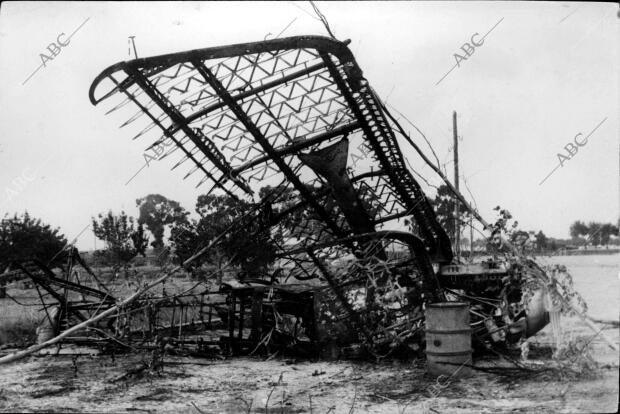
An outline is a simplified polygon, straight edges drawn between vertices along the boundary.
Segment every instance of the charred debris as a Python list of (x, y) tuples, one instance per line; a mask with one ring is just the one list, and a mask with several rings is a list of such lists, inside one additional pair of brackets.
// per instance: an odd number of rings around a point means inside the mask
[[(170, 293), (163, 289), (164, 283), (222, 240), (223, 234), (196, 247), (196, 253), (176, 268), (164, 268), (159, 276), (124, 299), (113, 294), (72, 248), (67, 265), (58, 273), (40, 262), (16, 263), (13, 272), (1, 276), (4, 282), (27, 277), (40, 291), (47, 318), (39, 331), (39, 344), (1, 359), (6, 362), (54, 344), (73, 343), (98, 347), (105, 352), (156, 350), (173, 354), (211, 356), (292, 354), (310, 357), (379, 359), (394, 355), (423, 357), (425, 334), (424, 310), (433, 302), (468, 301), (474, 348), (515, 347), (550, 321), (542, 299), (552, 280), (536, 263), (513, 254), (505, 260), (463, 265), (455, 260), (448, 235), (440, 225), (427, 198), (405, 161), (399, 142), (410, 144), (425, 162), (429, 162), (372, 89), (345, 42), (318, 36), (301, 36), (190, 51), (115, 63), (96, 77), (88, 94), (93, 105), (108, 105), (107, 114), (125, 113), (123, 127), (136, 129), (135, 139), (148, 140), (149, 149), (156, 148), (160, 159), (178, 159), (172, 169), (187, 168), (186, 179), (193, 179), (206, 192), (218, 191), (240, 199), (254, 200), (253, 188), (269, 185), (278, 190), (257, 205), (252, 215), (238, 218), (225, 232), (229, 237), (258, 215), (287, 198), (290, 207), (252, 227), (258, 236), (283, 235), (272, 271), (260, 278), (228, 281), (218, 286), (199, 281), (186, 289)], [(491, 229), (454, 187), (455, 196), (486, 228)], [(411, 221), (411, 231), (395, 231), (404, 219)], [(82, 267), (79, 280), (73, 269)]]

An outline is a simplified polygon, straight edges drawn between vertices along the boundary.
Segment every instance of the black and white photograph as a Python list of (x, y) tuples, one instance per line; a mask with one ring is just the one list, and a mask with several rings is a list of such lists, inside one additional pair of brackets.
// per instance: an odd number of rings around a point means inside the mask
[(614, 413), (618, 411), (620, 354), (620, 11), (619, 2), (449, 1), (279, 1), (125, 2), (17, 1), (0, 3), (0, 413), (208, 413), (273, 414)]

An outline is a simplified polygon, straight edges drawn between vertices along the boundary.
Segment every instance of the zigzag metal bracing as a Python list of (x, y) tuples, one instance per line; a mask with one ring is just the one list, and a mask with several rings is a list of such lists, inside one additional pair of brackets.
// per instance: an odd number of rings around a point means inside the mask
[[(205, 175), (211, 179), (213, 179), (212, 173), (205, 169), (202, 163), (197, 160), (191, 152), (191, 151), (186, 148), (171, 134), (167, 134), (167, 137), (173, 141), (185, 154), (187, 159), (191, 159), (205, 174)], [(153, 122), (155, 124), (159, 126), (162, 130), (166, 131), (160, 121), (155, 116), (150, 113), (148, 109), (141, 104), (136, 98), (136, 97), (126, 90), (123, 90), (130, 100), (134, 102)], [(121, 85), (110, 75), (110, 79), (119, 87)], [(236, 197), (231, 192), (224, 188), (225, 192), (234, 197)]]
[[(213, 74), (199, 61), (193, 61), (196, 68), (205, 79), (218, 93), (254, 138), (273, 159), (280, 169), (292, 183), (295, 188), (301, 193), (303, 197), (310, 200), (312, 197), (296, 175), (292, 171), (290, 167), (278, 156), (273, 147), (253, 122), (248, 117), (237, 102), (233, 100), (228, 92)], [(317, 212), (328, 226), (337, 234), (342, 234), (342, 230), (337, 226), (329, 215), (316, 201), (312, 200), (310, 204)]]
[(172, 122), (180, 126), (183, 131), (211, 162), (221, 171), (228, 176), (241, 188), (250, 194), (252, 191), (246, 184), (237, 177), (232, 174), (232, 168), (228, 163), (226, 159), (212, 142), (198, 130), (193, 130), (188, 126), (185, 118), (158, 90), (148, 79), (138, 71), (128, 73), (136, 82), (144, 88), (146, 92), (157, 105), (168, 114)]
[[(233, 178), (253, 189), (285, 179), (294, 184), (300, 208), (314, 213), (302, 215), (295, 229), (276, 227), (295, 243), (306, 248), (318, 243), (345, 238), (352, 232), (341, 211), (330, 196), (315, 194), (316, 189), (327, 189), (325, 180), (303, 165), (298, 157), (300, 153), (317, 151), (345, 139), (350, 141), (348, 170), (356, 190), (371, 208), (374, 222), (383, 225), (413, 214), (421, 227), (426, 228), (424, 241), (431, 250), (439, 250), (440, 232), (436, 230), (432, 211), (422, 202), (424, 195), (405, 168), (394, 136), (350, 52), (343, 43), (318, 37), (297, 37), (226, 47), (197, 50), (117, 64), (100, 75), (91, 88), (91, 99), (95, 104), (94, 89), (103, 78), (111, 78), (113, 74), (136, 70), (147, 79), (138, 86), (131, 76), (118, 82), (117, 91), (131, 91), (133, 98), (124, 100), (110, 111), (117, 111), (138, 100), (140, 112), (152, 111), (150, 125), (140, 127), (138, 137), (152, 135), (156, 126), (163, 130), (155, 137), (153, 145), (172, 141), (176, 146), (166, 150), (164, 158), (181, 148), (184, 157), (172, 167), (177, 168), (190, 158), (195, 164), (184, 177), (200, 172), (199, 185), (207, 182), (227, 192), (241, 196), (239, 184), (229, 180)], [(138, 124), (140, 113), (131, 113), (125, 126)], [(342, 247), (332, 247), (330, 255), (342, 254)], [(159, 97), (164, 105), (157, 105), (152, 96)], [(317, 255), (324, 261), (323, 253), (317, 251)], [(114, 89), (104, 96), (113, 95)]]
[[(421, 340), (424, 304), (446, 300), (433, 267), (452, 261), (450, 243), (422, 189), (407, 168), (394, 129), (397, 123), (369, 86), (346, 43), (313, 35), (187, 51), (117, 63), (104, 70), (94, 81), (89, 92), (93, 105), (118, 95), (123, 98), (106, 113), (117, 115), (128, 112), (121, 127), (138, 131), (136, 137), (148, 140), (160, 160), (174, 154), (182, 156), (172, 168), (189, 167), (186, 176), (208, 185), (210, 191), (224, 192), (251, 207), (251, 213), (244, 214), (183, 265), (192, 262), (210, 248), (221, 248), (227, 239), (235, 242), (260, 241), (265, 246), (263, 258), (276, 258), (263, 266), (249, 261), (233, 264), (241, 281), (226, 283), (229, 290), (226, 306), (228, 327), (227, 348), (231, 350), (271, 346), (272, 332), (284, 349), (297, 342), (298, 321), (310, 341), (337, 339), (338, 343), (361, 341), (363, 348), (379, 358)], [(251, 293), (253, 318), (265, 308), (258, 297), (267, 297), (275, 319), (277, 301), (287, 300), (287, 308), (301, 307), (303, 312), (287, 314), (296, 320), (293, 337), (276, 327), (252, 320), (252, 333), (245, 341), (243, 313), (247, 306)], [(152, 297), (139, 300), (146, 289), (123, 301), (119, 307), (110, 306), (97, 317), (128, 315), (123, 308), (139, 304), (140, 309), (166, 302), (166, 306), (175, 306), (167, 294), (156, 300)], [(154, 319), (146, 315), (125, 323), (121, 330), (148, 323), (151, 330)], [(200, 314), (204, 294), (191, 294), (181, 308), (200, 303)], [(356, 330), (344, 333), (354, 338), (337, 337), (353, 320)], [(159, 331), (172, 330), (175, 316), (162, 314), (172, 323)], [(229, 255), (239, 258), (246, 249), (241, 246)], [(320, 332), (321, 325), (331, 323), (336, 330)], [(241, 207), (232, 200), (214, 198), (235, 208)], [(180, 318), (176, 345), (183, 344)], [(261, 277), (262, 281), (243, 280), (246, 275)], [(497, 313), (496, 307), (482, 313), (483, 317)], [(302, 285), (285, 283), (291, 279), (306, 281)], [(401, 230), (406, 219), (411, 221), (411, 229)], [(298, 301), (289, 302), (285, 295), (300, 296)], [(149, 286), (163, 283), (174, 271)], [(333, 314), (335, 323), (320, 318)], [(201, 335), (199, 347), (205, 346)]]

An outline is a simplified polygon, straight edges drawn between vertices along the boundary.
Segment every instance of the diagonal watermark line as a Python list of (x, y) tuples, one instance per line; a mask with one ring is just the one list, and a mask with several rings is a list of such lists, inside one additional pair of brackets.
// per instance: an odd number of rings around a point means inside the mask
[(434, 85), (436, 86), (448, 76), (458, 65), (456, 63), (439, 81)]
[[(62, 46), (66, 47), (71, 38), (90, 20), (90, 17), (87, 17), (67, 38), (67, 43)], [(22, 86), (24, 86), (41, 68), (46, 66), (44, 61), (22, 82)]]
[(90, 17), (86, 18), (82, 24), (81, 24), (68, 36), (68, 40), (69, 40), (90, 20)]
[(56, 257), (63, 251), (64, 251), (67, 246), (75, 244), (80, 236), (91, 226), (90, 222), (88, 225), (84, 227), (76, 237), (75, 236), (72, 242), (67, 241), (63, 247), (49, 260), (48, 265), (49, 266)]
[[(297, 19), (297, 17), (295, 17), (286, 25), (274, 39), (276, 39), (280, 37)], [(144, 168), (149, 166), (149, 162), (147, 161), (125, 184), (125, 186), (129, 184)], [(154, 147), (156, 144), (160, 145), (159, 140), (152, 144), (149, 148), (149, 149)], [(157, 159), (160, 160), (164, 158), (164, 156), (161, 157)], [(80, 27), (86, 22), (87, 21), (85, 21)], [(74, 33), (77, 32), (78, 28)], [(266, 38), (269, 34), (265, 37)], [(163, 138), (162, 141), (164, 141)]]
[[(605, 117), (588, 135), (584, 138), (583, 142), (587, 142), (588, 138), (606, 121), (607, 117)], [(543, 184), (559, 167), (563, 166), (562, 162), (561, 162), (539, 183), (539, 186)]]
[(129, 184), (145, 167), (148, 167), (148, 162), (147, 162), (125, 183), (125, 186)]
[(297, 17), (294, 18), (294, 19), (290, 21), (287, 25), (276, 37), (276, 39), (280, 37), (297, 19)]
[(593, 237), (600, 232), (603, 228), (603, 226), (600, 226), (598, 230), (588, 236), (588, 237), (585, 241), (585, 245), (587, 248), (587, 244), (591, 241), (592, 241)]
[(539, 184), (539, 186), (543, 184), (557, 169), (561, 167), (561, 164), (558, 164), (551, 172), (547, 174), (547, 175)]
[(297, 5), (295, 1), (289, 1), (288, 3), (297, 8), (315, 20), (320, 21), (320, 19), (318, 18), (313, 14), (309, 12)]
[(587, 140), (602, 124), (606, 121), (607, 117), (605, 117), (591, 132), (587, 135), (585, 139)]
[[(475, 45), (478, 47), (482, 46), (482, 43), (487, 36), (504, 20), (504, 16), (481, 38), (481, 42), (478, 46), (478, 44)], [(455, 68), (459, 66), (458, 61), (457, 59), (457, 61), (453, 67), (440, 79), (436, 82), (435, 86), (436, 86), (446, 78)], [(467, 56), (470, 56), (469, 52)], [(477, 33), (473, 35), (475, 36)]]
[[(50, 154), (47, 158), (37, 165), (32, 174), (32, 178), (25, 176), (23, 171), (21, 177), (26, 179), (28, 183), (36, 180), (35, 177), (39, 175), (43, 166), (47, 164), (52, 158), (56, 157), (57, 154)], [(7, 202), (11, 202), (13, 198), (13, 195), (8, 195), (9, 190), (11, 185), (15, 186), (16, 180), (19, 180), (19, 175), (18, 178), (14, 179), (13, 182), (6, 187), (5, 190), (7, 193), (7, 198), (0, 202), (0, 207), (3, 207)], [(26, 185), (21, 184), (17, 184), (18, 188), (13, 192), (18, 193), (22, 193), (26, 189)], [(30, 169), (30, 167), (27, 167), (23, 170)]]
[(482, 37), (483, 41), (504, 19), (504, 17), (502, 17), (486, 34)]
[(566, 16), (559, 21), (559, 23), (562, 23), (563, 22), (579, 10), (579, 8), (577, 8), (574, 10)]
[(43, 63), (37, 67), (22, 83), (22, 86), (29, 80), (43, 67), (44, 67), (44, 65)]

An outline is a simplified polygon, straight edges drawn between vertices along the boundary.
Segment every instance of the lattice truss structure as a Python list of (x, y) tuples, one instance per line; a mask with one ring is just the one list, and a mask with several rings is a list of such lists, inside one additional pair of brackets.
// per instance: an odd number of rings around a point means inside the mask
[[(286, 212), (265, 231), (280, 231), (287, 236), (280, 255), (293, 276), (302, 279), (316, 277), (321, 273), (315, 259), (326, 263), (347, 254), (356, 256), (374, 240), (374, 247), (388, 248), (396, 233), (376, 231), (391, 228), (390, 223), (411, 217), (419, 234), (407, 236), (418, 271), (431, 272), (430, 261), (449, 262), (452, 256), (449, 242), (421, 188), (407, 169), (394, 132), (378, 100), (362, 73), (346, 43), (323, 37), (304, 36), (196, 50), (117, 63), (103, 71), (94, 81), (90, 90), (90, 100), (95, 105), (116, 98), (108, 112), (125, 111), (130, 118), (121, 125), (137, 128), (133, 139), (145, 139), (153, 146), (167, 149), (161, 158), (178, 157), (172, 168), (188, 167), (187, 177), (197, 177), (197, 186), (203, 186), (207, 192), (221, 191), (236, 197), (256, 200), (255, 195), (260, 187), (271, 185), (283, 190), (270, 201), (276, 204), (295, 193), (296, 205), (286, 211), (297, 217), (295, 228), (284, 226)], [(304, 154), (317, 154), (344, 141), (347, 152), (346, 176), (364, 205), (367, 219), (364, 226), (356, 226), (339, 201), (333, 184), (303, 161)]]

